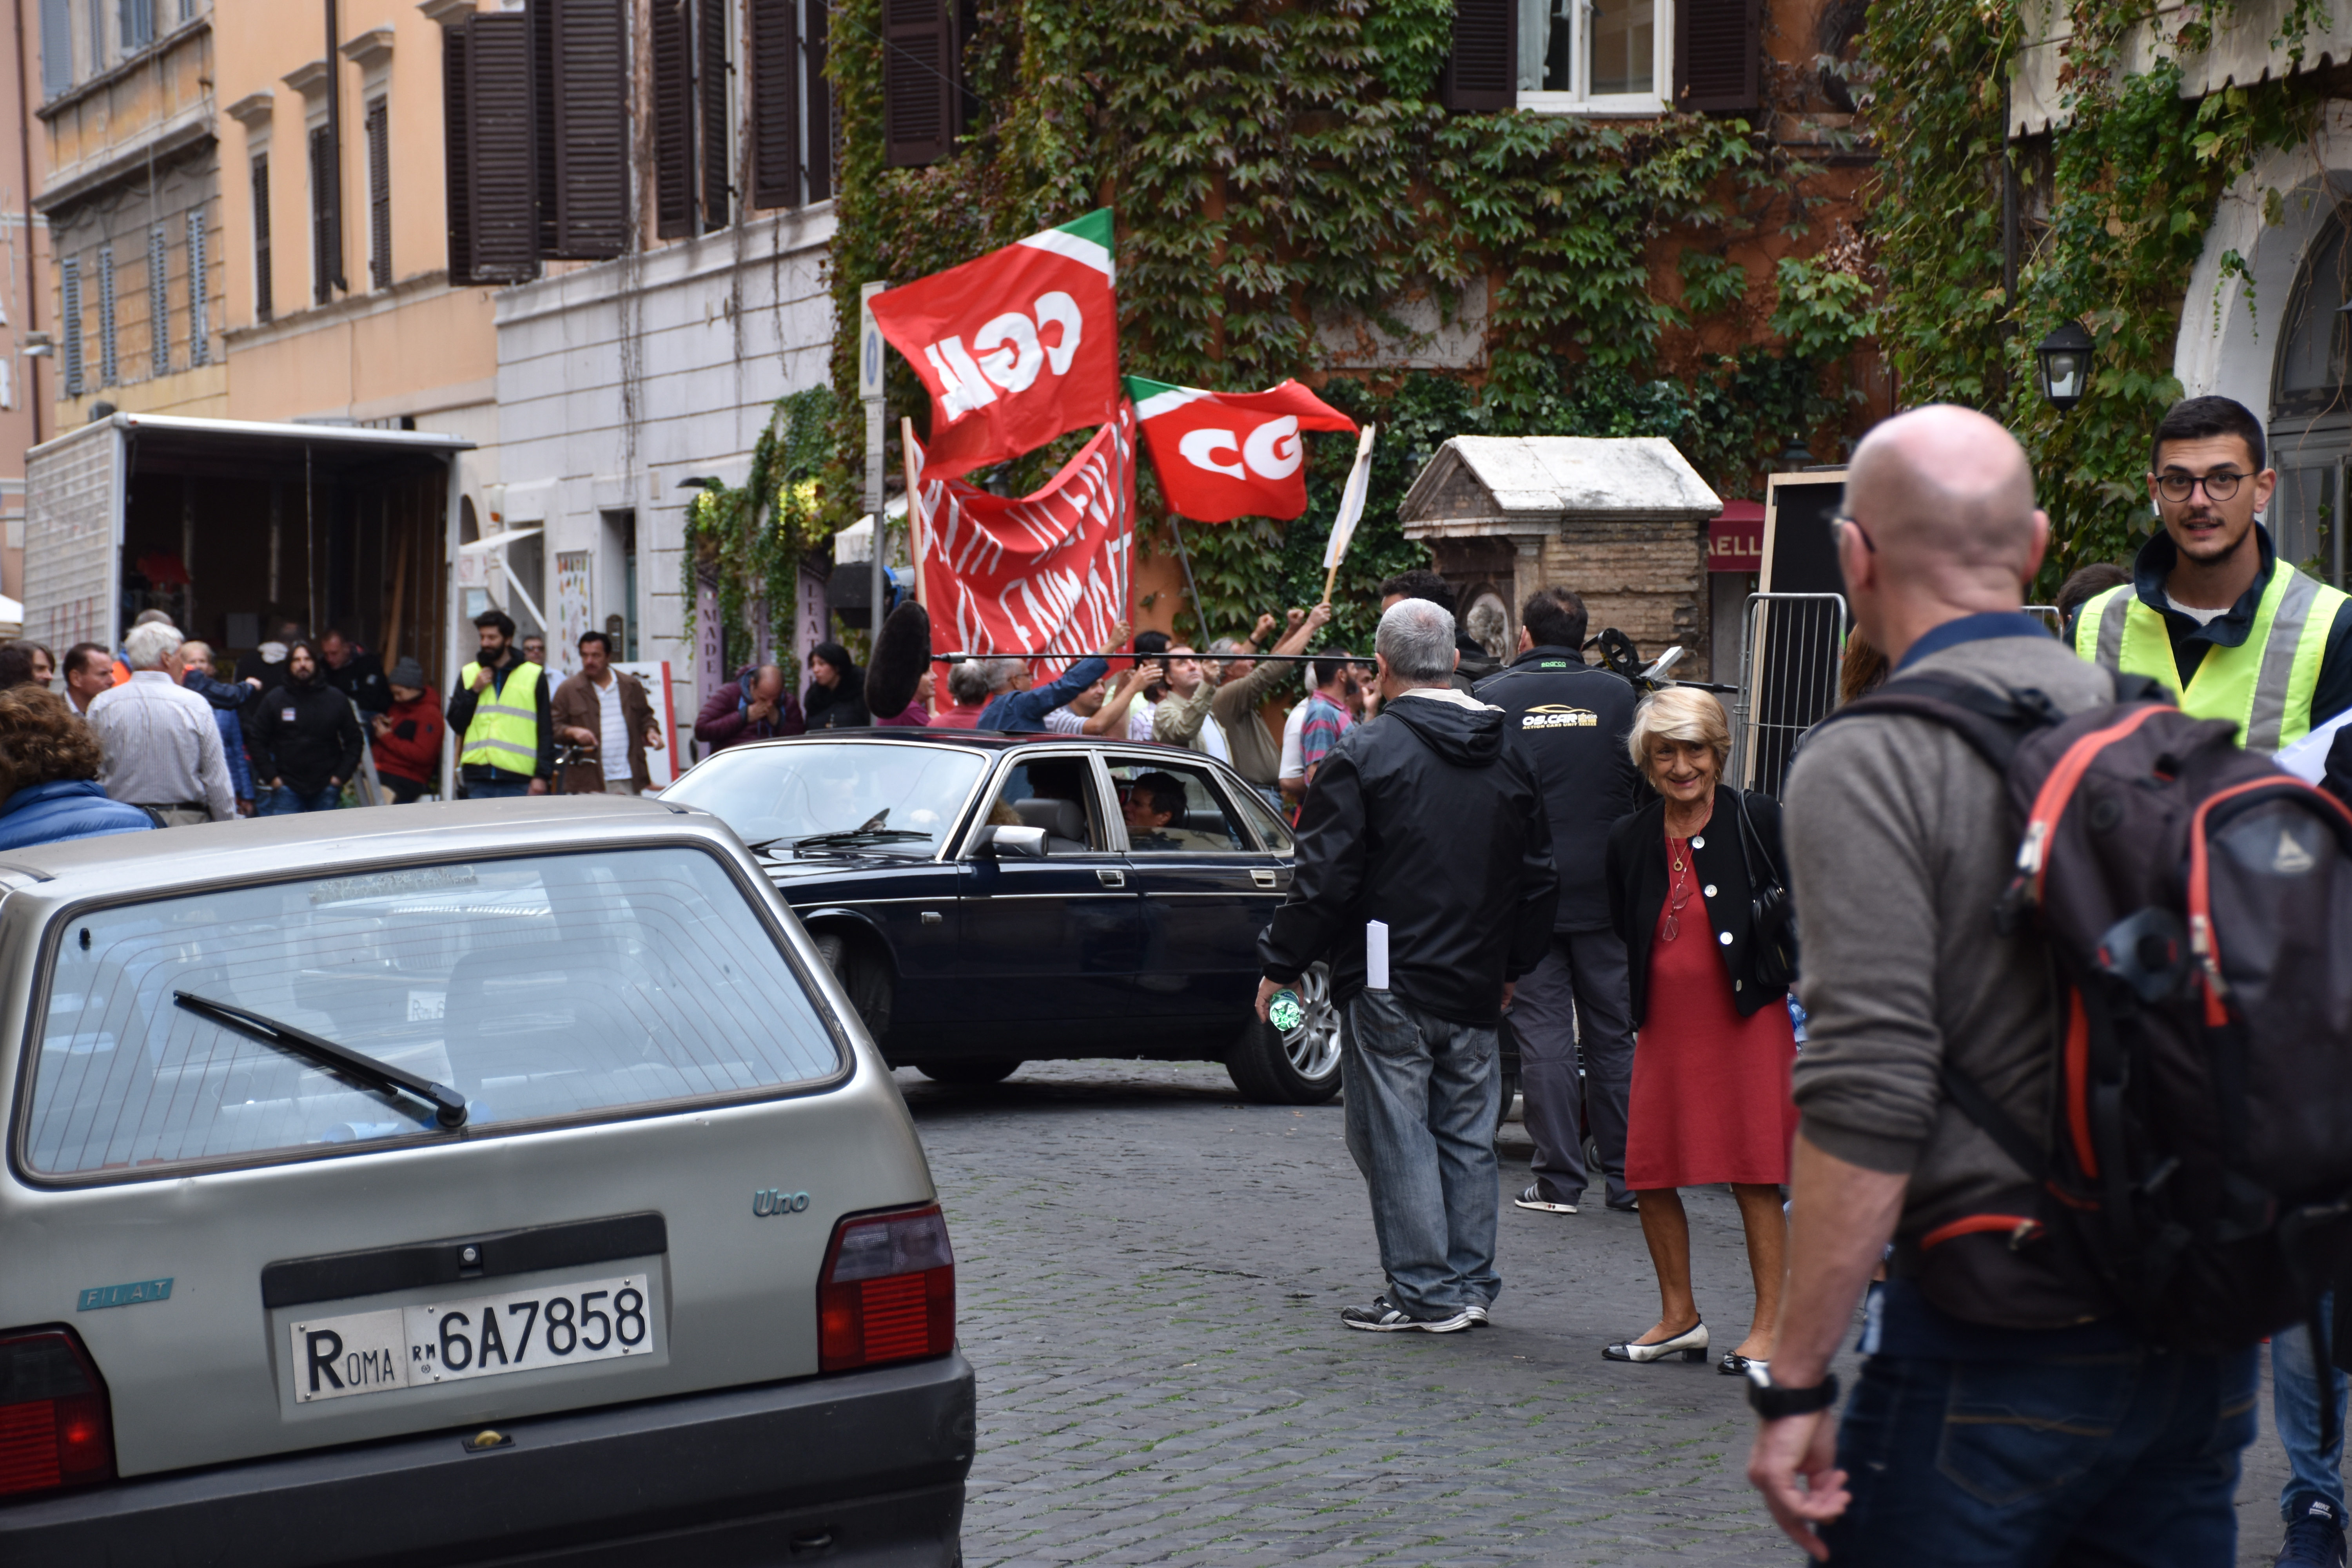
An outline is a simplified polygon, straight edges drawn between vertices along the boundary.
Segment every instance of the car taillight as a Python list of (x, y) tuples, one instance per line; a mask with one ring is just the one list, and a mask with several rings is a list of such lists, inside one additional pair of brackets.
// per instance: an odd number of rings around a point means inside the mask
[(839, 1223), (830, 1244), (819, 1289), (821, 1371), (836, 1372), (949, 1353), (955, 1344), (955, 1300), (953, 1256), (941, 1211), (935, 1205), (917, 1210), (849, 1218)]
[(107, 1392), (93, 1364), (70, 1330), (45, 1329), (0, 1335), (0, 1498), (113, 1479), (115, 1464)]

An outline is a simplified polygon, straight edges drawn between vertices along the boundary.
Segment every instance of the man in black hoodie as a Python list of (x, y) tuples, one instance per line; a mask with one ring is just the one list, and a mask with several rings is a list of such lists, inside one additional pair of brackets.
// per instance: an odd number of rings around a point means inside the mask
[[(1589, 619), (1582, 600), (1565, 588), (1547, 587), (1531, 595), (1522, 610), (1517, 655), (1509, 667), (1477, 682), (1475, 695), (1505, 710), (1507, 741), (1536, 775), (1545, 796), (1560, 884), (1550, 951), (1517, 990), (1509, 1016), (1520, 1047), (1526, 1125), (1534, 1147), (1530, 1185), (1514, 1200), (1522, 1208), (1572, 1215), (1589, 1180), (1583, 1154), (1584, 1121), (1588, 1112), (1609, 1207), (1630, 1214), (1636, 1205), (1622, 1178), (1633, 1041), (1625, 947), (1612, 927), (1604, 869), (1610, 827), (1634, 809), (1641, 784), (1627, 745), (1638, 697), (1629, 680), (1585, 663), (1580, 651)], [(1580, 1088), (1576, 1068), (1580, 1050), (1588, 1079)]]
[(1496, 1294), (1497, 1025), (1515, 982), (1545, 957), (1559, 907), (1542, 792), (1524, 762), (1505, 745), (1503, 711), (1451, 689), (1458, 656), (1452, 614), (1424, 600), (1405, 598), (1382, 614), (1375, 654), (1384, 703), (1380, 719), (1352, 728), (1327, 756), (1303, 804), (1293, 887), (1260, 941), (1259, 1015), (1316, 960), (1328, 958), (1344, 1024), (1347, 1144), (1368, 1182), (1387, 1289), (1369, 1306), (1343, 1310), (1346, 1325), (1371, 1331), (1453, 1331), (1486, 1322)]
[(340, 805), (341, 786), (358, 768), (362, 736), (350, 698), (320, 679), (321, 661), (310, 642), (298, 640), (289, 647), (283, 681), (263, 695), (249, 738), (259, 816), (331, 810)]

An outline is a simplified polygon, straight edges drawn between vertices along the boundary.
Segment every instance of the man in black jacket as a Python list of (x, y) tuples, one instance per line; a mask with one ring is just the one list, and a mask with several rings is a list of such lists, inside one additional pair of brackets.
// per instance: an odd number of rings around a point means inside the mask
[(320, 679), (321, 661), (310, 643), (297, 640), (289, 650), (284, 680), (263, 695), (248, 734), (259, 816), (329, 810), (340, 806), (341, 787), (359, 767), (362, 736), (350, 698)]
[(1404, 599), (1382, 614), (1375, 648), (1384, 705), (1379, 720), (1352, 728), (1327, 756), (1303, 804), (1293, 887), (1260, 941), (1259, 1014), (1314, 961), (1328, 958), (1344, 1028), (1347, 1143), (1368, 1184), (1387, 1289), (1370, 1306), (1346, 1308), (1342, 1321), (1358, 1330), (1448, 1332), (1484, 1323), (1501, 1284), (1493, 1266), (1496, 1225), (1497, 1025), (1514, 982), (1544, 957), (1559, 900), (1542, 795), (1526, 765), (1505, 745), (1502, 712), (1450, 689), (1457, 659), (1452, 614), (1422, 599)]
[[(1546, 587), (1523, 606), (1517, 656), (1507, 668), (1477, 682), (1475, 696), (1504, 710), (1508, 742), (1537, 778), (1544, 795), (1560, 887), (1549, 952), (1517, 991), (1509, 1016), (1520, 1047), (1526, 1126), (1533, 1144), (1532, 1184), (1514, 1201), (1526, 1209), (1572, 1214), (1588, 1184), (1582, 1141), (1587, 1114), (1599, 1152), (1609, 1208), (1628, 1213), (1636, 1205), (1622, 1179), (1633, 1050), (1625, 947), (1612, 927), (1603, 867), (1610, 826), (1635, 807), (1638, 776), (1627, 747), (1637, 694), (1622, 676), (1584, 664), (1580, 651), (1589, 620), (1581, 599), (1564, 588)], [(1589, 1082), (1580, 1089), (1576, 1063), (1580, 1047)]]

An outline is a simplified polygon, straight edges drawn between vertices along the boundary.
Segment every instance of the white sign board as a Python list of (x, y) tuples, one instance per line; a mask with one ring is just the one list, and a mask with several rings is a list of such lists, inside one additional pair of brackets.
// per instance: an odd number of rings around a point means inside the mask
[(678, 752), (680, 739), (675, 721), (669, 662), (651, 661), (614, 662), (611, 668), (633, 676), (644, 685), (656, 720), (660, 722), (666, 744), (658, 750), (648, 747), (645, 756), (652, 788), (657, 789), (674, 782), (680, 770)]
[(886, 342), (871, 311), (871, 300), (890, 286), (886, 282), (876, 281), (862, 285), (860, 290), (860, 342), (858, 365), (858, 395), (862, 401), (878, 401), (885, 397)]
[(554, 642), (550, 650), (551, 663), (565, 675), (579, 670), (578, 639), (592, 628), (592, 551), (558, 552), (554, 609), (556, 620)]

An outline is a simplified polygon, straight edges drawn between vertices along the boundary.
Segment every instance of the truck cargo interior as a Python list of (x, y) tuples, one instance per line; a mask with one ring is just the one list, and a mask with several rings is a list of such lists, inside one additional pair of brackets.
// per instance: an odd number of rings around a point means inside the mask
[(435, 685), (446, 684), (447, 596), (455, 534), (453, 467), (466, 439), (425, 433), (114, 414), (28, 453), (25, 634), (59, 649), (82, 639), (115, 645), (141, 611), (155, 607), (231, 658), (271, 638), (286, 621), (319, 635), (332, 626), (378, 653), (387, 668), (403, 655), (415, 656)]

